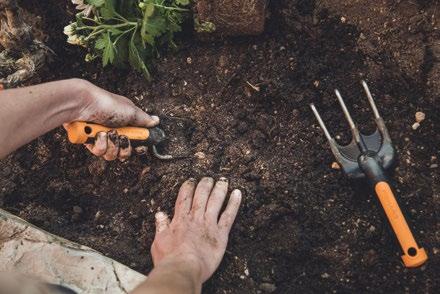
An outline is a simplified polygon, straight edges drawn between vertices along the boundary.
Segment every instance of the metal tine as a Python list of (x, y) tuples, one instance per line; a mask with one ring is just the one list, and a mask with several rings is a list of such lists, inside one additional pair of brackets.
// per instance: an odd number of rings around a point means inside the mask
[(310, 106), (321, 128), (324, 132), (325, 135), (327, 139), (331, 144), (333, 143), (333, 139), (330, 134), (326, 126), (321, 117), (314, 104), (312, 103), (311, 102)]
[(373, 111), (375, 118), (378, 119), (380, 118), (380, 114), (379, 113), (376, 105), (371, 93), (367, 84), (363, 79), (362, 81), (362, 85), (365, 91), (368, 98), (369, 103)]
[(348, 122), (354, 139), (358, 146), (362, 148), (362, 149), (366, 149), (366, 147), (363, 141), (361, 140), (360, 133), (353, 120), (350, 114), (342, 97), (339, 91), (336, 88), (335, 93), (336, 95), (343, 111), (346, 118)]

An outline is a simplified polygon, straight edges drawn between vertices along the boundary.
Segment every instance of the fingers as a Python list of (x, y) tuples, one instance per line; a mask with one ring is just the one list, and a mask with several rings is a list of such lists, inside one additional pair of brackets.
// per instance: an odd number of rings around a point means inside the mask
[(191, 213), (192, 213), (194, 217), (200, 217), (204, 215), (206, 208), (207, 202), (209, 198), (212, 189), (214, 185), (214, 181), (213, 179), (209, 177), (205, 177), (198, 184), (194, 194), (194, 197), (192, 205)]
[(179, 191), (178, 196), (176, 201), (175, 212), (175, 216), (178, 218), (185, 216), (190, 212), (192, 204), (194, 192), (195, 190), (195, 180), (193, 179), (189, 179), (183, 183)]
[(242, 197), (242, 195), (241, 191), (236, 189), (232, 192), (225, 210), (222, 214), (218, 223), (220, 229), (224, 231), (225, 233), (229, 233), (229, 232), (236, 217), (239, 209)]
[(215, 185), (212, 191), (208, 201), (206, 212), (206, 216), (210, 218), (214, 221), (217, 222), (218, 220), (219, 214), (222, 207), (228, 191), (228, 183), (227, 179), (222, 177), (219, 180)]
[(104, 155), (106, 153), (107, 149), (107, 133), (105, 132), (100, 132), (96, 135), (96, 139), (94, 144), (85, 144), (86, 148), (93, 154), (96, 156), (100, 157)]
[(97, 133), (96, 138), (94, 144), (85, 144), (86, 148), (93, 154), (98, 157), (102, 157), (106, 160), (110, 161), (114, 160), (118, 158), (122, 161), (124, 161), (130, 157), (132, 153), (132, 147), (129, 139), (125, 136), (118, 136), (117, 131), (110, 131), (109, 133), (101, 132)]
[(124, 161), (130, 157), (132, 152), (132, 149), (130, 141), (126, 136), (120, 136), (119, 141), (119, 148), (120, 146), (118, 157), (121, 161)]
[(113, 130), (108, 132), (107, 149), (106, 153), (102, 156), (105, 160), (110, 161), (117, 159), (119, 152), (119, 136), (118, 136), (116, 131)]
[(156, 222), (156, 233), (160, 233), (169, 228), (170, 222), (169, 218), (167, 214), (163, 212), (157, 212), (155, 216)]

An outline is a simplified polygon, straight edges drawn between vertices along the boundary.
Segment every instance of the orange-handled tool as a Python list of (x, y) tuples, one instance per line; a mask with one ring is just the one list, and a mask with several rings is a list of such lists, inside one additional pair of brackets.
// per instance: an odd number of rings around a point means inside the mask
[(330, 145), (332, 152), (345, 173), (350, 178), (367, 178), (373, 186), (390, 224), (403, 251), (402, 260), (406, 267), (417, 267), (423, 264), (428, 258), (425, 250), (418, 246), (405, 218), (399, 206), (385, 175), (385, 170), (391, 168), (395, 160), (395, 151), (384, 122), (380, 115), (366, 83), (362, 82), (364, 88), (375, 117), (377, 129), (372, 135), (365, 135), (360, 132), (354, 122), (338, 90), (335, 91), (338, 99), (351, 130), (353, 138), (350, 144), (345, 146), (340, 146), (331, 136), (317, 110), (313, 103), (311, 107)]
[(163, 130), (157, 127), (151, 129), (139, 127), (129, 127), (113, 128), (107, 127), (97, 124), (85, 122), (72, 122), (64, 126), (67, 132), (69, 141), (74, 144), (78, 144), (93, 143), (96, 137), (99, 132), (107, 132), (112, 130), (116, 130), (118, 134), (125, 136), (132, 141), (132, 145), (145, 145), (152, 146), (152, 151), (155, 156), (160, 159), (165, 160), (173, 159), (173, 156), (159, 154), (155, 146), (166, 140), (166, 136)]

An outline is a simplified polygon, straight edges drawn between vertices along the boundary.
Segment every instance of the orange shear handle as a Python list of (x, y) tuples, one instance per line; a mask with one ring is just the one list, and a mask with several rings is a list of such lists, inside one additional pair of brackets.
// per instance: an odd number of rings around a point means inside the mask
[(127, 137), (131, 140), (148, 140), (150, 135), (150, 131), (146, 128), (136, 127), (131, 127), (111, 128), (103, 126), (98, 124), (94, 124), (85, 122), (74, 122), (64, 125), (64, 127), (68, 134), (68, 138), (71, 143), (76, 144), (82, 144), (87, 143), (89, 139), (94, 139), (99, 132), (107, 132), (113, 130), (117, 131), (118, 135), (122, 135)]
[(428, 258), (426, 251), (422, 248), (419, 248), (408, 225), (392, 191), (390, 185), (386, 182), (382, 181), (375, 184), (375, 190), (388, 219), (404, 253), (402, 259), (405, 266), (410, 268), (417, 267), (425, 263)]

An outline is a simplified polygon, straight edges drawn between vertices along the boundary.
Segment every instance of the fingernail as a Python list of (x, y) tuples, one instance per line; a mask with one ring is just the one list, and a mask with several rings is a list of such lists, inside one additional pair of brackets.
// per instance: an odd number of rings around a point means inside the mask
[(219, 180), (220, 181), (224, 182), (228, 182), (228, 179), (224, 177), (220, 177)]
[(205, 177), (201, 180), (203, 181), (214, 182), (214, 179), (211, 177)]
[(118, 136), (116, 131), (114, 130), (112, 130), (108, 132), (108, 136), (111, 142), (112, 141), (114, 144), (117, 140)]
[(159, 123), (160, 122), (160, 118), (158, 116), (154, 115), (152, 115), (151, 118), (154, 122)]
[(159, 221), (159, 222), (164, 220), (168, 218), (168, 215), (165, 213), (161, 211), (160, 211), (156, 213), (155, 216), (156, 220)]
[(125, 136), (120, 136), (120, 148), (125, 149), (129, 147), (129, 141), (127, 137)]
[(240, 190), (236, 189), (232, 191), (231, 196), (231, 197), (240, 198), (242, 197), (242, 194)]
[(100, 138), (104, 139), (107, 135), (107, 133), (105, 132), (98, 132), (96, 135), (96, 139)]

